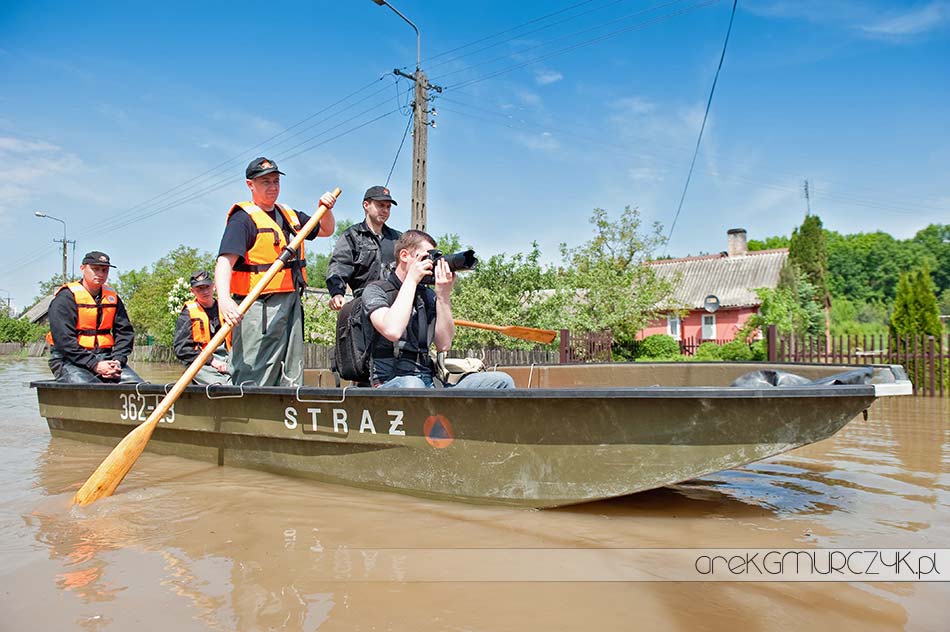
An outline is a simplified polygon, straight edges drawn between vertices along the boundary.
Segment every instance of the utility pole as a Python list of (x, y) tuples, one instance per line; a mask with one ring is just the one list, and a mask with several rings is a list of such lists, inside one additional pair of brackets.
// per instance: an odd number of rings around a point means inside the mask
[(810, 201), (810, 196), (809, 183), (807, 179), (805, 179), (803, 188), (806, 201), (806, 217), (810, 216), (811, 212)]
[[(413, 160), (411, 228), (425, 231), (427, 222), (426, 200), (427, 190), (427, 130), (429, 125), (428, 114), (429, 90), (442, 93), (442, 88), (429, 83), (425, 74), (421, 68), (421, 35), (417, 26), (386, 0), (372, 0), (378, 5), (388, 7), (415, 30), (417, 38), (417, 62), (415, 72), (411, 75), (395, 68), (394, 74), (413, 80), (415, 84), (413, 106), (414, 113), (413, 128)], [(432, 127), (436, 126), (433, 120)]]
[(428, 115), (430, 111), (428, 105), (429, 98), (428, 94), (431, 89), (441, 94), (442, 88), (429, 83), (426, 74), (419, 67), (412, 76), (397, 69), (393, 69), (395, 74), (411, 79), (415, 82), (413, 106), (414, 113), (413, 128), (413, 160), (411, 228), (426, 231), (427, 219), (427, 130), (430, 125), (435, 126), (435, 121), (429, 122)]
[(37, 211), (33, 214), (37, 217), (50, 219), (59, 222), (63, 224), (63, 239), (53, 239), (53, 243), (60, 242), (62, 245), (62, 270), (63, 284), (68, 283), (67, 268), (67, 262), (68, 258), (67, 249), (67, 245), (71, 244), (75, 245), (75, 240), (67, 240), (66, 230), (67, 226), (64, 220), (51, 216), (43, 212)]

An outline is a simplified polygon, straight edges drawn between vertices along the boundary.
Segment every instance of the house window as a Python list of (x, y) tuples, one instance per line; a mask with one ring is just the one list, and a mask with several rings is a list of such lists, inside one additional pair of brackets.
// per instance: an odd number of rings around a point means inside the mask
[(715, 314), (704, 314), (702, 318), (702, 339), (707, 340), (714, 340), (716, 337), (716, 331)]
[(667, 334), (677, 340), (681, 340), (681, 321), (678, 315), (668, 315), (667, 320)]

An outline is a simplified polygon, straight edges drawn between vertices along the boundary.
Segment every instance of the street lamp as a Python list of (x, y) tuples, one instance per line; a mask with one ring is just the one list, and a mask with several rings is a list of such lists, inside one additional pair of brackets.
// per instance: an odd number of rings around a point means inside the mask
[(414, 23), (407, 18), (404, 14), (390, 4), (385, 0), (373, 0), (378, 6), (387, 6), (395, 13), (411, 26), (415, 30), (417, 37), (417, 59), (416, 70), (419, 71), (421, 64), (421, 35), (419, 30)]
[(62, 242), (62, 268), (63, 284), (68, 283), (67, 272), (67, 244), (70, 243), (67, 239), (66, 232), (66, 222), (63, 220), (49, 215), (40, 211), (35, 211), (34, 216), (41, 218), (45, 218), (57, 221), (63, 224), (63, 236), (62, 240), (58, 240), (54, 239), (53, 242)]
[(388, 7), (415, 30), (417, 38), (417, 62), (415, 72), (411, 75), (394, 68), (394, 74), (412, 79), (415, 84), (413, 107), (414, 111), (413, 130), (413, 165), (412, 190), (411, 227), (418, 230), (426, 230), (427, 150), (428, 108), (429, 90), (443, 91), (441, 87), (430, 84), (421, 68), (421, 34), (416, 25), (386, 0), (373, 0), (377, 5)]

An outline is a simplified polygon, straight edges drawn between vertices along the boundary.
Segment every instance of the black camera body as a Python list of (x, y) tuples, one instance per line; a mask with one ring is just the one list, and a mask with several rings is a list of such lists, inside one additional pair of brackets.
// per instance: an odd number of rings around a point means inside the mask
[[(428, 259), (435, 265), (439, 259), (444, 259), (448, 264), (450, 271), (471, 270), (477, 265), (478, 261), (475, 255), (474, 250), (470, 249), (462, 252), (446, 255), (441, 251), (437, 249), (430, 249), (428, 252)], [(423, 278), (420, 283), (427, 285), (431, 285), (435, 283), (434, 273)]]

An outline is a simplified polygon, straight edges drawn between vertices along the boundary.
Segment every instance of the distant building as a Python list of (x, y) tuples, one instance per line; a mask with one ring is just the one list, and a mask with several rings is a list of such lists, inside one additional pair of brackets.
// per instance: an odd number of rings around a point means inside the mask
[[(688, 310), (687, 315), (681, 317), (672, 310), (666, 318), (652, 322), (637, 334), (639, 339), (656, 334), (666, 334), (681, 342), (690, 339), (700, 342), (706, 340), (732, 340), (749, 318), (759, 310), (760, 301), (754, 290), (762, 287), (777, 288), (781, 271), (788, 259), (788, 248), (748, 252), (746, 230), (738, 228), (728, 230), (728, 250), (712, 255), (653, 261), (648, 263), (655, 271), (658, 277), (674, 283), (675, 289), (672, 305)], [(718, 310), (711, 312), (707, 311), (707, 297), (718, 299)]]
[(50, 294), (36, 302), (34, 305), (24, 311), (19, 317), (28, 319), (31, 323), (44, 325), (48, 323), (48, 311), (55, 294)]

